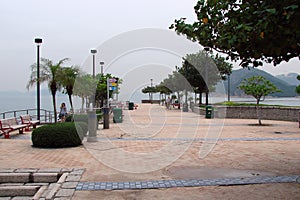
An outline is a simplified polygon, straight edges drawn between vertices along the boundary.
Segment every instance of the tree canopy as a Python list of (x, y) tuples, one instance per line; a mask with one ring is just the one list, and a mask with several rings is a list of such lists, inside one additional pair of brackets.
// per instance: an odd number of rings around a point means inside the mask
[(256, 99), (257, 105), (257, 113), (259, 125), (262, 125), (261, 118), (261, 116), (259, 108), (259, 103), (262, 97), (264, 97), (272, 93), (279, 92), (281, 91), (279, 90), (278, 90), (274, 84), (273, 84), (268, 80), (262, 76), (254, 76), (244, 80), (240, 85), (239, 88), (245, 92), (245, 94), (250, 95), (251, 95)]
[(279, 91), (274, 84), (273, 84), (262, 76), (254, 76), (244, 80), (240, 85), (239, 88), (245, 92), (245, 94), (253, 96), (256, 100), (258, 105), (262, 97), (263, 97), (276, 92), (280, 92)]
[(62, 66), (65, 62), (69, 60), (69, 58), (65, 58), (55, 63), (49, 59), (43, 58), (41, 58), (40, 71), (40, 76), (38, 81), (37, 73), (37, 63), (32, 64), (31, 67), (31, 71), (30, 80), (28, 81), (27, 88), (28, 89), (34, 85), (37, 81), (41, 82), (39, 83), (48, 82), (48, 87), (51, 93), (52, 97), (53, 107), (55, 124), (57, 122), (57, 118), (56, 117), (57, 113), (56, 108), (56, 93), (61, 89), (62, 85), (62, 80), (64, 79), (64, 75), (62, 71)]
[(236, 61), (241, 60), (240, 66), (249, 67), (248, 65), (259, 66), (266, 62), (276, 65), (284, 61), (288, 62), (291, 58), (298, 57), (300, 60), (300, 17), (299, 0), (274, 1), (268, 0), (264, 1), (258, 0), (249, 1), (237, 0), (208, 0), (199, 0), (194, 8), (198, 20), (190, 24), (186, 22), (186, 18), (177, 19), (169, 28), (174, 29), (179, 34), (185, 35), (190, 39), (199, 43), (208, 49), (227, 54), (227, 58)]

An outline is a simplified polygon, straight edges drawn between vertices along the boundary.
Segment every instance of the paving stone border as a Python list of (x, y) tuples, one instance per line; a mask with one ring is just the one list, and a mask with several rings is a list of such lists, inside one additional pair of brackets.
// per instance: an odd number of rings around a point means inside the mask
[(67, 199), (71, 199), (85, 169), (79, 168), (68, 169), (64, 168), (39, 169), (31, 168), (23, 168), (21, 169), (0, 169), (0, 200), (16, 200), (20, 199), (25, 200), (29, 199), (32, 200), (44, 200)]
[(122, 182), (79, 182), (75, 190), (86, 190), (90, 191), (95, 190), (119, 190), (142, 189), (156, 189), (160, 188), (183, 187), (188, 187), (211, 186), (226, 186), (243, 185), (256, 184), (279, 183), (296, 183), (297, 179), (300, 175), (294, 175), (290, 176), (261, 176), (241, 178), (229, 178), (207, 179), (181, 180), (166, 180), (144, 181)]

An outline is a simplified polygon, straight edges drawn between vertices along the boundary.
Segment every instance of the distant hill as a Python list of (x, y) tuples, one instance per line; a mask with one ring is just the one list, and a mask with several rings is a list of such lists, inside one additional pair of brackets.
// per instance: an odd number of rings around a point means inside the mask
[[(231, 95), (238, 96), (245, 96), (244, 92), (239, 89), (238, 88), (242, 81), (253, 76), (262, 76), (273, 83), (277, 88), (281, 90), (281, 92), (271, 94), (271, 96), (278, 97), (293, 97), (298, 95), (295, 91), (295, 85), (292, 85), (287, 82), (280, 79), (264, 71), (255, 68), (251, 68), (249, 69), (244, 69), (234, 70), (231, 75), (230, 77), (230, 81)], [(222, 83), (225, 84), (225, 88), (227, 88), (227, 80)], [(220, 85), (216, 87), (219, 89)]]
[(297, 78), (297, 76), (300, 74), (294, 73), (291, 73), (287, 74), (277, 75), (276, 78), (278, 78), (286, 82), (291, 85), (299, 85), (300, 83), (300, 82)]

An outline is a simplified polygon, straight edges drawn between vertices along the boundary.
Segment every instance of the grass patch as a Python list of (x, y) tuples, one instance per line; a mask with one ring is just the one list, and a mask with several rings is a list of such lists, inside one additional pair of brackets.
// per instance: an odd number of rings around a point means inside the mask
[[(254, 106), (252, 107), (257, 106), (255, 103), (247, 103), (239, 102), (235, 102), (229, 101), (231, 102), (226, 101), (225, 102), (215, 103), (214, 105), (230, 106)], [(287, 107), (300, 108), (299, 106), (293, 106), (277, 105), (263, 104), (259, 104), (259, 106), (264, 107)]]

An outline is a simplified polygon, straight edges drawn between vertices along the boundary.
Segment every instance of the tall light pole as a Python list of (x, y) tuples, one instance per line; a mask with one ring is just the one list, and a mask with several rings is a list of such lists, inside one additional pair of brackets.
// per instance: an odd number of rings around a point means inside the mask
[(101, 74), (103, 77), (103, 68), (104, 62), (102, 61), (100, 62), (101, 70)]
[(35, 40), (34, 40), (37, 45), (37, 120), (40, 120), (40, 46), (42, 43), (42, 39), (40, 38), (35, 38)]
[(92, 49), (91, 52), (93, 55), (93, 78), (95, 78), (95, 55), (97, 52), (97, 50), (96, 49)]

